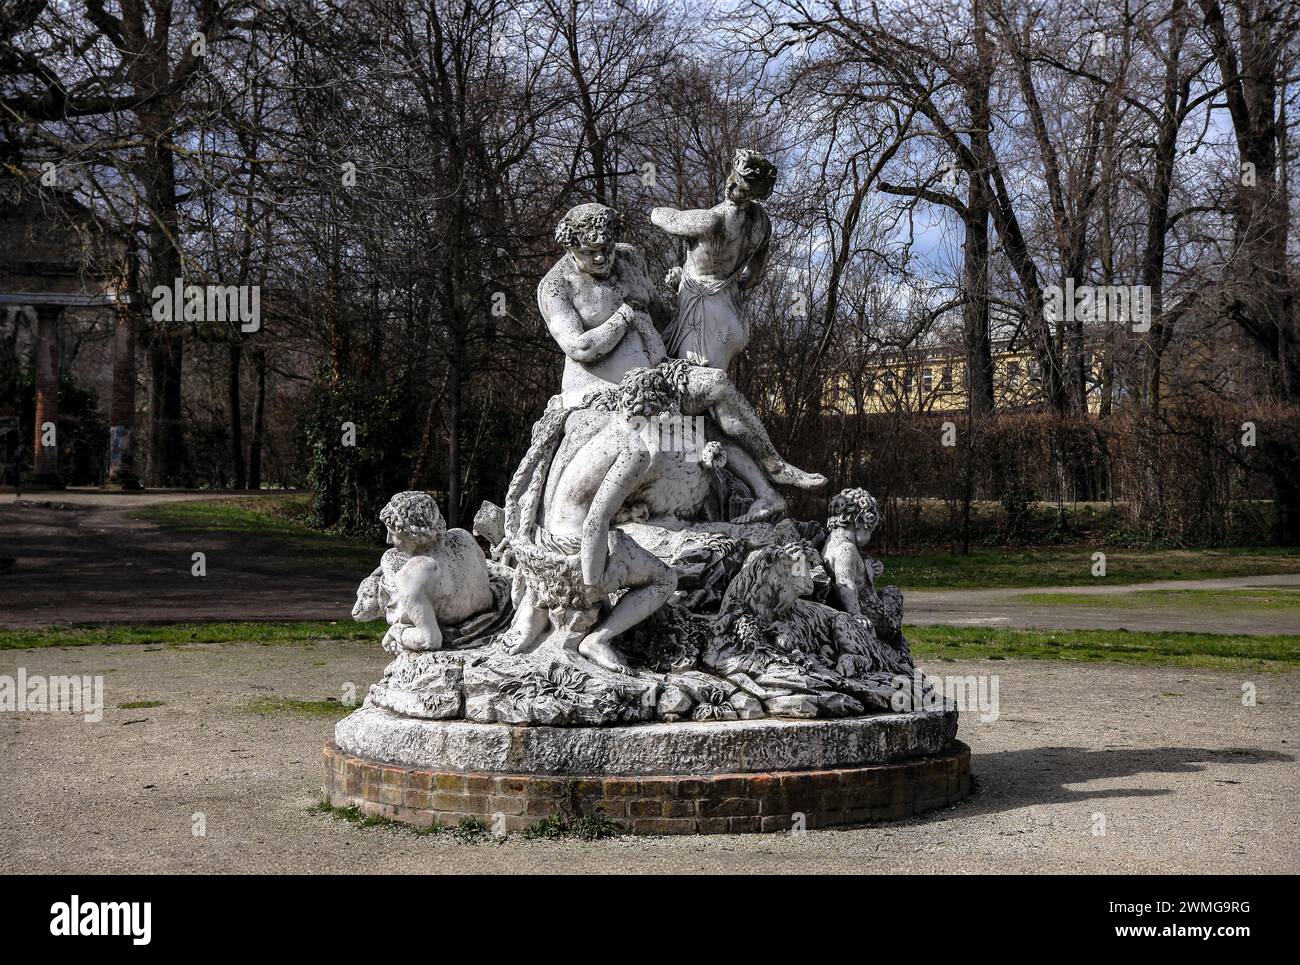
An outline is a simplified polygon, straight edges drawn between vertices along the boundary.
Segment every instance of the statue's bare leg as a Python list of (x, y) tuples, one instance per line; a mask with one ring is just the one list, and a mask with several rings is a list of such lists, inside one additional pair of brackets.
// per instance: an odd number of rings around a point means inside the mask
[(612, 588), (630, 588), (619, 600), (610, 612), (579, 644), (578, 652), (606, 669), (620, 673), (628, 672), (625, 659), (610, 644), (614, 638), (635, 626), (658, 610), (672, 595), (676, 588), (676, 574), (668, 566), (626, 536), (620, 536), (618, 548), (606, 564), (606, 585)]
[(509, 654), (526, 654), (537, 648), (543, 640), (543, 635), (549, 623), (549, 615), (546, 611), (536, 606), (531, 591), (526, 591), (524, 597), (520, 602), (510, 627), (502, 638), (502, 644)]
[(709, 409), (722, 432), (745, 448), (774, 483), (790, 485), (806, 489), (816, 489), (826, 484), (826, 476), (806, 472), (788, 464), (776, 449), (752, 406), (744, 399), (722, 370), (700, 367), (689, 369), (684, 408), (691, 410), (686, 414), (698, 414)]
[(784, 498), (770, 485), (765, 474), (749, 454), (732, 440), (722, 440), (727, 456), (727, 467), (747, 485), (754, 494), (754, 499), (747, 512), (734, 521), (740, 523), (749, 523), (767, 521), (784, 512), (786, 505)]

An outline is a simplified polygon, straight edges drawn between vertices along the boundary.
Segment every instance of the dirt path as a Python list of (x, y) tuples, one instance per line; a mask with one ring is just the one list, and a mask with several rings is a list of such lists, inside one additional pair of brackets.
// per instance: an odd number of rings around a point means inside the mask
[[(999, 675), (1000, 718), (989, 724), (965, 714), (959, 735), (972, 746), (978, 794), (963, 804), (922, 819), (863, 828), (787, 835), (612, 840), (594, 843), (526, 841), (471, 845), (380, 828), (362, 829), (311, 811), (320, 782), (320, 747), (332, 731), (333, 719), (283, 711), (258, 713), (249, 704), (288, 697), (317, 700), (339, 696), (350, 681), (363, 692), (386, 662), (377, 646), (338, 642), (285, 646), (218, 644), (165, 649), (114, 646), (0, 652), (0, 674), (104, 674), (107, 710), (102, 722), (33, 712), (0, 714), (0, 758), (7, 762), (0, 792), (0, 872), (526, 872), (868, 872), (898, 874), (957, 872), (1153, 873), (1158, 872), (1300, 873), (1300, 769), (1295, 760), (1300, 720), (1300, 673), (1260, 675), (1255, 707), (1242, 706), (1240, 677), (1213, 671), (1006, 661), (935, 664), (929, 672)], [(160, 699), (163, 707), (118, 709), (120, 703)]]
[[(150, 502), (213, 497), (209, 494), (151, 494), (148, 501), (127, 495), (98, 500), (66, 501), (61, 493), (56, 500), (0, 501), (0, 626), (25, 627), (84, 624), (248, 620), (348, 620), (357, 583), (367, 574), (363, 566), (303, 553), (302, 546), (278, 546), (275, 540), (235, 533), (178, 534), (130, 517), (130, 511)], [(206, 577), (193, 576), (193, 553), (205, 553)]]

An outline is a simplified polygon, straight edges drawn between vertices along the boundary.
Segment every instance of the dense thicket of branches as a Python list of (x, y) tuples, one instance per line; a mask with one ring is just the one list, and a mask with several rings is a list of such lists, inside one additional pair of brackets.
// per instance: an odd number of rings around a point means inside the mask
[[(1258, 490), (1277, 499), (1279, 537), (1300, 541), (1295, 201), (1287, 181), (1296, 153), (1300, 0), (907, 0), (758, 0), (716, 8), (661, 0), (0, 0), (0, 160), (10, 181), (30, 191), (66, 191), (136, 238), (144, 292), (174, 280), (262, 286), (262, 330), (145, 321), (141, 328), (149, 483), (233, 486), (311, 483), (321, 522), (363, 529), (393, 488), (435, 487), (451, 520), (464, 524), (481, 498), (499, 499), (535, 418), (557, 385), (560, 357), (539, 320), (532, 289), (556, 255), (552, 228), (569, 205), (593, 199), (620, 207), (658, 272), (682, 254), (646, 224), (650, 206), (713, 204), (736, 147), (765, 149), (783, 169), (771, 206), (778, 241), (768, 279), (745, 304), (756, 335), (733, 375), (794, 459), (832, 472), (833, 481), (947, 498), (1125, 498), (1136, 519), (1175, 539), (1224, 539), (1223, 516), (1189, 511)], [(955, 447), (941, 446), (933, 387), (909, 378), (887, 391), (871, 377), (880, 366), (939, 352), (964, 358), (969, 396)], [(1139, 286), (1148, 293), (1151, 325), (1055, 316), (1043, 289), (1071, 284)], [(1010, 350), (1033, 360), (1038, 413), (1026, 416), (995, 357)], [(885, 390), (892, 415), (867, 417)], [(1242, 422), (1255, 423), (1257, 445), (1243, 444)], [(52, 161), (58, 188), (38, 182)], [(1181, 476), (1210, 474), (1199, 490)]]

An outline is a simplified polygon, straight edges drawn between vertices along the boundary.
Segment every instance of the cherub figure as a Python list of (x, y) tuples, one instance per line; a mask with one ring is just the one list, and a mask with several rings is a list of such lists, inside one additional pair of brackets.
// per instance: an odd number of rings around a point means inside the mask
[(379, 567), (360, 584), (352, 616), (356, 621), (368, 621), (384, 616), (390, 624), (382, 643), (384, 649), (395, 654), (401, 650), (440, 650), (444, 640), (443, 628), (456, 626), (495, 607), (485, 556), (472, 535), (461, 529), (448, 529), (433, 499), (422, 491), (408, 491), (395, 494), (380, 513), (392, 548), (384, 553)]
[(845, 612), (860, 616), (868, 600), (876, 596), (875, 580), (883, 573), (883, 564), (863, 554), (880, 520), (878, 502), (865, 489), (849, 487), (830, 499), (828, 526), (830, 533), (822, 551), (824, 565), (831, 577), (834, 599)]

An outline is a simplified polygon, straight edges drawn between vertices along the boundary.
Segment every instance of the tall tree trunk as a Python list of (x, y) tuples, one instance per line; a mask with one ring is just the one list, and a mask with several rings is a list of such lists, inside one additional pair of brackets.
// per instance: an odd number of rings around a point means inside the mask
[(449, 527), (459, 526), (461, 493), (461, 447), (460, 430), (463, 402), (462, 368), (465, 362), (464, 337), (462, 331), (452, 328), (452, 353), (448, 360), (447, 403), (448, 444), (447, 467), (447, 522)]
[[(155, 322), (149, 334), (148, 358), (150, 367), (148, 484), (154, 488), (187, 484), (181, 385), (184, 355), (183, 319)], [(164, 110), (150, 109), (141, 111), (140, 119), (144, 142), (144, 167), (141, 173), (152, 212), (148, 235), (152, 285), (171, 288), (181, 276), (174, 153), (168, 145), (169, 127)]]
[(232, 465), (232, 489), (241, 490), (245, 487), (245, 462), (243, 449), (240, 382), (241, 376), (242, 347), (237, 333), (229, 345), (228, 383), (227, 381), (230, 434), (230, 450)]
[(254, 350), (253, 356), (256, 381), (256, 389), (248, 467), (248, 489), (259, 490), (262, 484), (262, 458), (266, 385), (266, 366), (265, 351), (259, 348)]

